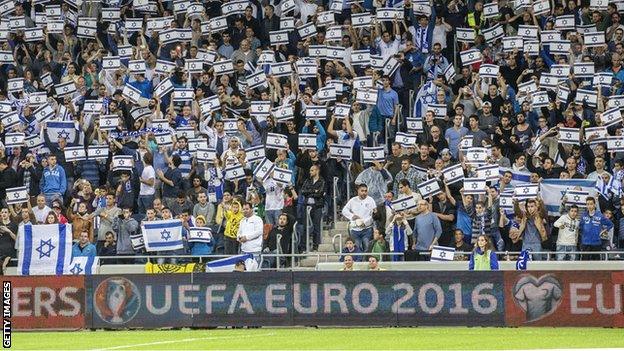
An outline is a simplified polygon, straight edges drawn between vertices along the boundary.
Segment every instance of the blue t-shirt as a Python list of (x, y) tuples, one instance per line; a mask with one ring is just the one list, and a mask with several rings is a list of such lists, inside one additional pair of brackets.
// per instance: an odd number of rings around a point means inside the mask
[(382, 116), (386, 117), (390, 116), (391, 118), (394, 114), (394, 109), (398, 102), (398, 95), (395, 90), (386, 91), (383, 89), (378, 89), (378, 95), (377, 106)]

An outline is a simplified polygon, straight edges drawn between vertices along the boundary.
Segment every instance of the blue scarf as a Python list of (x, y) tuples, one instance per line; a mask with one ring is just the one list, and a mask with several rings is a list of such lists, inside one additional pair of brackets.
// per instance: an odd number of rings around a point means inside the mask
[(527, 270), (527, 264), (529, 260), (529, 255), (530, 251), (528, 248), (527, 250), (523, 250), (519, 256), (516, 263), (516, 270)]
[[(397, 253), (401, 253), (405, 252), (405, 227), (395, 224), (393, 226), (393, 252)], [(392, 258), (393, 261), (399, 261), (400, 257), (397, 255), (393, 255)]]

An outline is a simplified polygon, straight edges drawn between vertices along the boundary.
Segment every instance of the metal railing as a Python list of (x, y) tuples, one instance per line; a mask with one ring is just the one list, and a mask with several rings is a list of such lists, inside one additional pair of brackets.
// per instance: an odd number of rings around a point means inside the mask
[[(334, 249), (335, 252), (340, 252), (342, 248), (343, 243), (342, 238), (342, 234), (338, 233), (339, 234), (335, 234), (332, 238), (332, 245)], [(336, 245), (336, 239), (339, 239), (339, 243), (337, 247)]]
[(332, 195), (333, 193), (333, 200), (332, 198), (333, 204), (333, 227), (335, 228), (338, 219), (337, 200), (337, 195), (338, 187), (337, 183), (339, 178), (337, 177), (333, 177), (333, 190)]
[(305, 231), (306, 239), (305, 237), (306, 243), (306, 252), (310, 252), (310, 229), (313, 228), (313, 224), (311, 219), (311, 215), (312, 207), (310, 206), (306, 206), (306, 226), (305, 224), (306, 229)]

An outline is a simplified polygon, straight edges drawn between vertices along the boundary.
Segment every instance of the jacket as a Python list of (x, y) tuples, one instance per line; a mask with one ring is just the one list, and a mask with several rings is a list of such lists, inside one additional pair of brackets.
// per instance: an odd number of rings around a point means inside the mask
[(580, 229), (579, 231), (582, 245), (601, 245), (600, 232), (603, 230), (609, 230), (613, 227), (613, 223), (600, 212), (596, 210), (592, 216), (586, 211), (581, 218), (580, 223)]
[(490, 255), (485, 255), (480, 248), (476, 248), (473, 252), (470, 257), (469, 266), (469, 270), (498, 270), (499, 268), (498, 260), (495, 252), (490, 250), (486, 251)]
[(67, 179), (64, 168), (58, 164), (53, 168), (47, 167), (43, 170), (43, 174), (40, 183), (40, 189), (43, 194), (51, 194), (55, 193), (64, 194), (67, 188)]
[(135, 219), (131, 217), (128, 219), (122, 219), (116, 216), (113, 222), (113, 229), (117, 236), (117, 253), (120, 255), (131, 255), (135, 254), (130, 237), (138, 232), (139, 228), (139, 223)]
[(301, 190), (302, 194), (306, 199), (306, 205), (317, 207), (324, 207), (325, 187), (325, 182), (322, 177), (319, 177), (318, 181), (314, 182), (312, 178), (306, 179), (304, 182)]
[(79, 243), (77, 243), (73, 245), (72, 250), (72, 257), (93, 257), (97, 255), (97, 251), (95, 245), (89, 243), (83, 248), (81, 248)]
[(242, 208), (239, 203), (234, 201), (239, 204), (239, 208), (241, 208), (236, 214), (231, 210), (225, 211), (225, 216), (226, 222), (225, 227), (224, 236), (232, 239), (236, 239), (240, 223), (243, 217)]

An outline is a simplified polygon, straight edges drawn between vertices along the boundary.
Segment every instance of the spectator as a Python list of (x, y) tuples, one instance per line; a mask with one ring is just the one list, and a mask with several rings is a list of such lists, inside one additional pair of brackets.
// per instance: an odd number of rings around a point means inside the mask
[[(454, 232), (454, 241), (453, 246), (457, 252), (471, 252), (473, 248), (473, 247), (468, 244), (464, 242), (464, 233), (459, 229), (455, 229)], [(459, 255), (456, 253), (455, 256), (455, 260), (467, 260), (467, 257), (463, 255)]]
[(98, 252), (97, 256), (116, 256), (117, 253), (116, 248), (116, 242), (114, 236), (115, 236), (113, 232), (108, 232), (105, 236), (105, 241), (104, 243)]
[(262, 219), (254, 214), (251, 204), (245, 203), (243, 206), (243, 213), (244, 217), (240, 222), (237, 239), (240, 244), (240, 249), (242, 253), (250, 253), (254, 255), (254, 259), (259, 263), (260, 259), (259, 255), (262, 250), (263, 232), (263, 223)]
[(50, 204), (55, 199), (62, 199), (67, 189), (67, 179), (64, 168), (57, 164), (57, 159), (55, 155), (49, 155), (47, 158), (48, 167), (44, 168), (41, 182), (40, 183), (40, 188), (41, 192), (45, 197), (46, 203)]
[(414, 230), (414, 244), (413, 249), (417, 251), (417, 260), (428, 260), (429, 256), (422, 254), (431, 251), (433, 245), (437, 245), (439, 237), (441, 236), (442, 231), (440, 222), (437, 216), (431, 212), (429, 205), (425, 200), (420, 200), (418, 203), (418, 209), (420, 213), (416, 216)]
[[(191, 255), (198, 256), (204, 256), (212, 254), (214, 247), (214, 239), (210, 242), (189, 242), (189, 247)], [(195, 227), (206, 228), (206, 220), (203, 215), (199, 215), (195, 217)], [(207, 229), (209, 232), (212, 238), (212, 231), (208, 227)]]
[[(587, 209), (580, 219), (579, 233), (581, 238), (581, 251), (590, 252), (600, 251), (602, 247), (601, 237), (606, 237), (607, 231), (613, 228), (613, 223), (600, 212), (596, 207), (596, 200), (592, 197), (588, 197), (586, 200)], [(598, 260), (600, 255), (591, 254), (582, 256), (584, 260)]]
[(577, 250), (577, 243), (579, 227), (580, 222), (578, 218), (578, 206), (574, 205), (570, 207), (567, 213), (563, 215), (554, 222), (554, 227), (559, 229), (556, 249), (558, 253), (557, 256), (557, 260), (560, 261), (566, 260), (567, 256), (572, 261), (576, 260), (576, 254), (567, 254), (567, 252), (573, 252)]
[[(131, 237), (139, 232), (139, 223), (132, 216), (132, 208), (124, 208), (121, 212), (121, 216), (114, 217), (112, 227), (115, 233), (117, 233), (116, 247), (117, 255), (121, 255), (126, 256), (135, 254), (131, 239)], [(120, 259), (119, 262), (129, 263), (133, 263), (133, 259)]]
[(238, 236), (240, 223), (243, 218), (243, 213), (241, 207), (240, 202), (234, 200), (227, 210), (224, 210), (225, 214), (224, 215), (226, 221), (225, 225), (224, 238), (224, 247), (226, 255), (234, 255), (239, 253), (240, 247), (239, 241), (237, 240)]
[[(380, 232), (378, 228), (374, 228), (373, 233), (373, 240), (369, 246), (368, 252), (374, 255), (378, 261), (382, 259), (380, 254), (387, 253), (390, 251), (388, 242), (385, 239), (384, 235)], [(387, 259), (388, 255), (384, 255)]]
[(469, 270), (473, 271), (494, 270), (498, 270), (499, 268), (498, 260), (495, 252), (493, 248), (492, 243), (489, 237), (485, 235), (480, 235), (477, 240), (477, 243), (470, 257), (469, 264)]
[(80, 235), (79, 241), (73, 245), (72, 252), (72, 257), (95, 257), (97, 254), (96, 248), (89, 240), (89, 234), (83, 231)]
[(342, 210), (342, 215), (349, 220), (350, 235), (355, 241), (357, 247), (362, 251), (367, 251), (369, 243), (372, 237), (373, 214), (377, 212), (375, 201), (368, 194), (368, 188), (366, 184), (359, 184), (357, 188), (358, 195), (349, 200)]
[(341, 269), (341, 271), (353, 271), (354, 269), (354, 258), (350, 255), (346, 255), (345, 257), (344, 255), (343, 266)]
[(360, 255), (351, 256), (354, 254), (359, 254), (363, 252), (355, 245), (355, 242), (353, 238), (349, 237), (345, 240), (345, 244), (341, 252), (342, 254), (340, 257), (340, 262), (344, 261), (346, 257), (352, 257), (352, 260), (356, 262), (361, 262), (364, 258)]
[(306, 205), (310, 210), (310, 218), (312, 222), (312, 233), (308, 233), (308, 237), (311, 237), (313, 242), (313, 251), (316, 251), (321, 241), (321, 229), (325, 193), (325, 181), (321, 178), (320, 167), (315, 164), (310, 167), (310, 178), (306, 179), (303, 184), (301, 190), (302, 195), (306, 198)]

